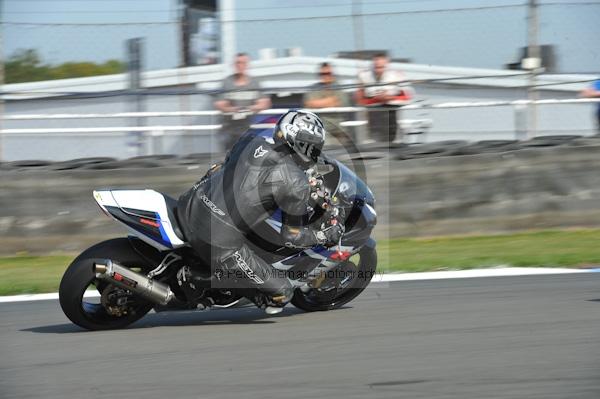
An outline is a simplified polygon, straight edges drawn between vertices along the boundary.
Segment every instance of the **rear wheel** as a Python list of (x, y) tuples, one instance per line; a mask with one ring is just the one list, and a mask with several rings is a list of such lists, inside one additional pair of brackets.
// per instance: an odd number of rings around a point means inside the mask
[(353, 300), (367, 287), (375, 273), (377, 262), (377, 254), (375, 248), (365, 246), (358, 252), (358, 259), (352, 259), (341, 264), (329, 275), (325, 275), (325, 279), (319, 286), (319, 288), (314, 288), (305, 293), (300, 290), (296, 291), (291, 301), (293, 305), (300, 309), (307, 311), (325, 311), (339, 308)]
[(66, 316), (74, 323), (86, 329), (95, 330), (115, 329), (122, 328), (138, 320), (152, 309), (153, 304), (127, 290), (122, 289), (102, 280), (96, 278), (93, 268), (95, 262), (105, 259), (110, 259), (124, 266), (143, 272), (147, 272), (153, 268), (151, 264), (135, 251), (127, 238), (119, 238), (102, 242), (86, 250), (75, 259), (67, 269), (60, 283), (59, 292), (60, 305)]

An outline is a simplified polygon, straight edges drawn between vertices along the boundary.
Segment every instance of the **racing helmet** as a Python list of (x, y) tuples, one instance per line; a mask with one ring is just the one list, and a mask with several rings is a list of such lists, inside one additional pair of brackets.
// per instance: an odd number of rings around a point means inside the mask
[(310, 163), (316, 162), (325, 142), (325, 137), (326, 131), (323, 123), (317, 115), (311, 112), (300, 110), (290, 110), (279, 119), (274, 130), (274, 139), (277, 141), (283, 141), (297, 154), (303, 162)]

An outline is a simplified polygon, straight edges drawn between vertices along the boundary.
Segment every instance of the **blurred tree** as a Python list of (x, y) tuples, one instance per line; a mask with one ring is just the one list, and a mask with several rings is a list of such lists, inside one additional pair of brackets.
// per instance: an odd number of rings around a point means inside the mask
[(68, 62), (57, 65), (52, 65), (44, 64), (35, 49), (26, 49), (15, 52), (5, 63), (5, 79), (6, 83), (17, 83), (38, 81), (82, 77), (122, 73), (125, 71), (125, 64), (117, 60), (109, 60), (101, 64), (97, 64), (92, 62)]

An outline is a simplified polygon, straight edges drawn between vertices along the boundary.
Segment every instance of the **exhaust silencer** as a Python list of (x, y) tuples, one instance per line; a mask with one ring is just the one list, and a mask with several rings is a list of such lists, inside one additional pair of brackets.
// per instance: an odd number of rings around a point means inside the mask
[(157, 304), (165, 305), (173, 299), (174, 295), (168, 285), (148, 278), (140, 273), (135, 272), (108, 259), (100, 263), (94, 263), (94, 271), (97, 278), (107, 281), (117, 286), (131, 291)]

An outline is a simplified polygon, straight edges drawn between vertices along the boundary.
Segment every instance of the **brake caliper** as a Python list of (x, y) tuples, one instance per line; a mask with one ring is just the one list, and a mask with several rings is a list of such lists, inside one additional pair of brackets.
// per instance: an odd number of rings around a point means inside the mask
[(109, 285), (102, 291), (101, 298), (101, 303), (109, 315), (116, 317), (121, 317), (130, 313), (129, 298), (133, 295), (128, 291), (113, 285)]

